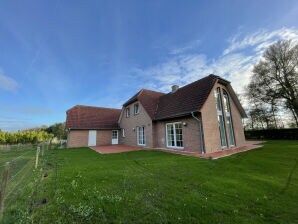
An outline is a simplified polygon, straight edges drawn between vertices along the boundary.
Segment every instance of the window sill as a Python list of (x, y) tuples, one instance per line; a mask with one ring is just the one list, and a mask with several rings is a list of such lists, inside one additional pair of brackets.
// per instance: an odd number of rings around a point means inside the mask
[(182, 150), (185, 148), (183, 147), (179, 147), (171, 146), (167, 146), (167, 148), (171, 149), (175, 149)]

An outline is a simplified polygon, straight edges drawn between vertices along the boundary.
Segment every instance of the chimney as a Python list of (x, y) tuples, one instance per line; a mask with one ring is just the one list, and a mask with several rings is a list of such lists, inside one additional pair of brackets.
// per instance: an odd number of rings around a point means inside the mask
[(172, 93), (176, 92), (179, 88), (179, 86), (177, 85), (173, 85), (172, 88), (172, 92), (171, 90)]

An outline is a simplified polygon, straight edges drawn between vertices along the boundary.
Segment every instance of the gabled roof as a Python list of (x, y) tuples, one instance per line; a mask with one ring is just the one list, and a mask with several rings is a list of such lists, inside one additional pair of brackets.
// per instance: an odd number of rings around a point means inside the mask
[(177, 91), (166, 94), (150, 90), (143, 89), (141, 90), (127, 101), (123, 104), (124, 107), (136, 101), (140, 102), (152, 120), (160, 120), (184, 116), (189, 115), (193, 112), (200, 111), (202, 107), (207, 99), (216, 81), (226, 86), (242, 117), (246, 117), (246, 114), (230, 84), (230, 82), (216, 75), (210, 74), (210, 75), (196, 81), (180, 88)]
[(205, 102), (211, 91), (216, 81), (220, 77), (213, 75), (208, 76), (187, 85), (178, 89), (178, 90), (173, 93), (169, 93), (159, 98), (158, 109), (155, 115), (155, 120), (160, 120), (168, 118), (179, 117), (179, 116), (188, 115), (192, 112), (199, 111)]
[(117, 122), (120, 115), (121, 111), (120, 109), (116, 109), (99, 107), (87, 106), (77, 105), (67, 111), (66, 126), (66, 128), (75, 129), (117, 129), (118, 127), (118, 122)]
[(139, 101), (142, 105), (147, 113), (151, 118), (152, 119), (154, 119), (154, 116), (157, 109), (158, 101), (161, 96), (166, 95), (163, 93), (145, 89), (142, 89), (136, 94), (123, 104), (124, 107), (136, 101)]
[(226, 86), (242, 117), (247, 117), (247, 116), (237, 97), (230, 84), (230, 82), (216, 75), (210, 74), (210, 75), (196, 81), (180, 88), (173, 93), (169, 93), (160, 97), (157, 110), (155, 116), (154, 120), (160, 120), (170, 118), (178, 117), (188, 115), (192, 112), (200, 111), (202, 107), (207, 99), (216, 81)]

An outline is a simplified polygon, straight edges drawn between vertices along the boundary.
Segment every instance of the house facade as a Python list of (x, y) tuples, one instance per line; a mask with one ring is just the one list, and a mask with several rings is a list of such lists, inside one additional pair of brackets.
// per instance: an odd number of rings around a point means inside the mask
[(218, 76), (210, 75), (183, 87), (173, 86), (171, 92), (166, 94), (150, 90), (142, 89), (136, 94), (123, 104), (122, 110), (103, 108), (98, 107), (76, 106), (67, 111), (66, 126), (68, 130), (68, 147), (94, 146), (99, 145), (119, 144), (149, 148), (156, 148), (186, 151), (200, 153), (209, 153), (243, 146), (245, 142), (244, 132), (241, 119), (247, 116), (231, 86), (230, 82)]

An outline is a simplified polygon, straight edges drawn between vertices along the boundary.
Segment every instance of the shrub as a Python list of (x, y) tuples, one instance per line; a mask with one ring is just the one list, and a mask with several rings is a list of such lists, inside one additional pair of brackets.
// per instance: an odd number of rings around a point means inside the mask
[(255, 130), (247, 130), (245, 131), (245, 135), (246, 139), (281, 139), (294, 140), (298, 140), (298, 128), (288, 128), (286, 129), (273, 129)]

